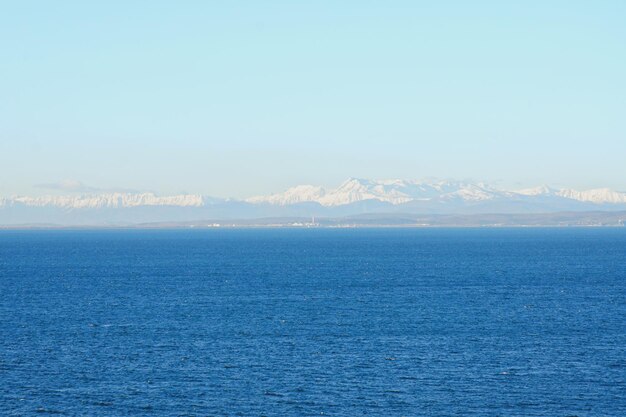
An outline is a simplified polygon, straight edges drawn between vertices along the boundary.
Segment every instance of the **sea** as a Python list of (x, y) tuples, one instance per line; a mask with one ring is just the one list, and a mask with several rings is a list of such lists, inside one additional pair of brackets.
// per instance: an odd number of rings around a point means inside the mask
[(0, 415), (141, 416), (626, 416), (626, 228), (497, 228), (308, 229), (68, 230), (0, 230)]

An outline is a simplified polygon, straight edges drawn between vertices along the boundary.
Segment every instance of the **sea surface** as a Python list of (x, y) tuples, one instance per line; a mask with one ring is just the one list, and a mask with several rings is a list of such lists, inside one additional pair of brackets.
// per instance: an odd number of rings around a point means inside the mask
[(553, 228), (547, 229), (303, 229), (0, 231), (0, 416), (46, 415), (149, 416), (626, 416), (626, 228)]

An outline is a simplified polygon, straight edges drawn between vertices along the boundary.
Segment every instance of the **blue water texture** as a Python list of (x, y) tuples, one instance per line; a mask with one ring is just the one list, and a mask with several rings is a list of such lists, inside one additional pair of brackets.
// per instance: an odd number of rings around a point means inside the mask
[(134, 416), (626, 416), (626, 228), (586, 228), (490, 229), (289, 229), (0, 231), (0, 416), (57, 415)]

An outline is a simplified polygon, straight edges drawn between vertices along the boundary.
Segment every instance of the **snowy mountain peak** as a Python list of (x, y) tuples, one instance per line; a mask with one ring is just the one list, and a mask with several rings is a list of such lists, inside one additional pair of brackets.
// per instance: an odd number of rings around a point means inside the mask
[(325, 191), (322, 187), (309, 185), (299, 185), (288, 189), (282, 193), (273, 194), (268, 196), (257, 196), (246, 199), (247, 202), (252, 203), (267, 203), (275, 205), (288, 205), (319, 200), (324, 197)]
[(518, 194), (530, 196), (549, 195), (557, 195), (558, 190), (544, 184), (536, 187), (519, 190), (517, 192)]
[(559, 190), (557, 194), (562, 197), (574, 200), (597, 203), (626, 203), (626, 193), (614, 191), (607, 188), (600, 188), (584, 191), (579, 191), (568, 189)]
[(553, 196), (584, 202), (588, 202), (600, 204), (619, 204), (626, 203), (626, 193), (614, 191), (608, 188), (600, 188), (583, 191), (579, 191), (571, 189), (557, 189), (544, 185), (543, 186), (527, 189), (517, 191), (518, 194), (529, 196), (542, 196), (544, 197)]

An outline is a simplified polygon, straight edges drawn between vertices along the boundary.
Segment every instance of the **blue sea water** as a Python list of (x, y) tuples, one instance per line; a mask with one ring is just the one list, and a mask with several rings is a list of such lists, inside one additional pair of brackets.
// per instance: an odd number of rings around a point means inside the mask
[(345, 229), (26, 231), (0, 231), (0, 415), (204, 416), (626, 416), (626, 229), (552, 229)]

